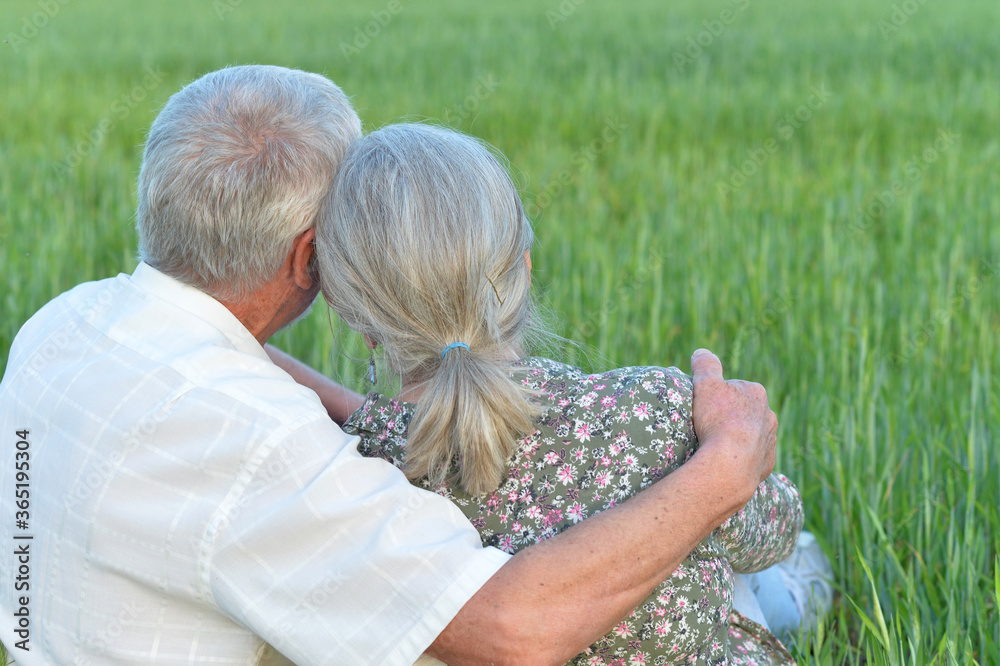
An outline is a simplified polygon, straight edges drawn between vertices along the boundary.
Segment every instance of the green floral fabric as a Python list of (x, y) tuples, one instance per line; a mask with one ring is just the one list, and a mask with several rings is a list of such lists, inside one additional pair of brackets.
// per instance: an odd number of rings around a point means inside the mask
[[(534, 433), (520, 440), (516, 452), (509, 462), (509, 473), (495, 492), (472, 497), (459, 486), (449, 485), (431, 489), (455, 501), (479, 531), (484, 543), (511, 553), (548, 538), (586, 518), (618, 504), (682, 465), (698, 448), (692, 422), (692, 379), (675, 368), (627, 367), (596, 375), (543, 358), (526, 358), (512, 365), (511, 376), (540, 393), (545, 405)], [(784, 646), (765, 629), (732, 610), (734, 572), (753, 572), (780, 562), (791, 553), (803, 523), (801, 499), (793, 483), (775, 473), (761, 484), (751, 501), (705, 539), (641, 605), (609, 633), (572, 661), (576, 664), (730, 664), (765, 665), (794, 663)], [(380, 457), (400, 467), (406, 455), (406, 428), (416, 406), (372, 392), (343, 428), (362, 437), (358, 448), (365, 456)]]

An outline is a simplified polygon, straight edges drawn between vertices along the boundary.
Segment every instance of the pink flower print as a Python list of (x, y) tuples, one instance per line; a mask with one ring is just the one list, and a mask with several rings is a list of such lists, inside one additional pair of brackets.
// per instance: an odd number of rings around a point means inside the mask
[(518, 521), (515, 521), (511, 527), (512, 531), (516, 533), (517, 533), (521, 532), (523, 528), (522, 524)]
[(570, 404), (570, 400), (565, 398), (561, 398), (557, 403), (560, 408), (564, 408), (568, 406)]
[(536, 520), (542, 516), (542, 510), (536, 505), (532, 505), (534, 506), (529, 507), (526, 513), (527, 517)]
[(580, 398), (579, 403), (583, 408), (588, 409), (593, 403), (597, 397), (597, 393), (591, 392)]
[(650, 407), (648, 403), (642, 402), (635, 406), (633, 412), (639, 421), (644, 421), (650, 417)]
[(679, 404), (682, 402), (682, 398), (680, 394), (673, 389), (668, 389), (666, 394), (667, 400), (670, 404)]
[(558, 479), (565, 485), (573, 484), (575, 471), (569, 464), (561, 466), (557, 472)]
[(561, 521), (563, 517), (561, 509), (552, 509), (546, 515), (543, 522), (544, 526), (549, 527), (556, 524)]
[(582, 442), (585, 442), (591, 439), (590, 425), (588, 423), (580, 421), (576, 421), (576, 426), (574, 432), (576, 438)]
[(508, 501), (512, 502), (517, 500), (518, 494), (517, 492), (512, 490), (508, 494)]
[(667, 633), (669, 627), (669, 623), (665, 622), (661, 622), (661, 623), (657, 625), (655, 629), (655, 633), (661, 636), (665, 636)]
[(623, 450), (624, 446), (615, 441), (609, 447), (610, 452), (611, 450), (612, 455), (617, 456)]
[(387, 423), (387, 429), (392, 430), (395, 428), (395, 421), (391, 420)]
[(595, 479), (598, 487), (603, 488), (607, 486), (610, 481), (611, 475), (609, 471), (603, 471), (598, 474)]
[(600, 461), (601, 465), (605, 467), (609, 467), (611, 463), (611, 461), (610, 457), (606, 456), (602, 456), (601, 460)]
[(509, 534), (503, 536), (500, 540), (498, 544), (498, 548), (504, 552), (509, 553), (513, 553), (513, 537)]
[(613, 396), (608, 396), (602, 397), (601, 402), (602, 407), (607, 410), (613, 408), (616, 404), (616, 400)]
[(646, 658), (646, 654), (642, 652), (637, 652), (630, 657), (628, 662), (630, 666), (642, 666), (647, 663)]
[(544, 462), (549, 465), (553, 465), (559, 462), (559, 457), (557, 453), (553, 451), (548, 451), (543, 458)]
[(602, 390), (606, 388), (606, 384), (602, 383), (594, 385), (594, 389), (598, 391)]
[(616, 636), (626, 638), (632, 635), (632, 631), (627, 621), (623, 621), (613, 628), (613, 631)]
[(675, 423), (681, 421), (681, 415), (677, 412), (672, 412), (670, 416), (670, 420)]
[(574, 524), (586, 518), (586, 513), (583, 506), (578, 502), (576, 502), (567, 509), (567, 514)]
[(573, 451), (573, 457), (578, 461), (582, 462), (585, 458), (586, 454), (586, 450), (582, 448), (578, 448)]

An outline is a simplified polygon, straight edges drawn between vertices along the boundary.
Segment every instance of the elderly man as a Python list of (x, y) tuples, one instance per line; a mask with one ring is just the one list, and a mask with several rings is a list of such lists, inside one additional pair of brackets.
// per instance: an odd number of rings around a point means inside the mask
[(312, 270), (314, 217), (348, 144), (360, 134), (360, 122), (341, 90), (322, 76), (277, 67), (246, 66), (210, 73), (173, 95), (151, 127), (139, 179), (138, 228), (142, 261), (134, 273), (78, 286), (47, 304), (23, 326), (12, 347), (0, 394), (3, 445), (0, 571), (16, 580), (0, 585), (0, 637), (18, 664), (186, 663), (247, 664), (259, 662), (270, 646), (300, 664), (410, 664), (426, 653), (450, 663), (557, 663), (581, 651), (631, 610), (703, 537), (746, 502), (773, 465), (776, 420), (759, 385), (723, 381), (717, 358), (705, 353), (695, 355), (696, 424), (702, 447), (689, 463), (635, 498), (513, 557), (480, 545), (478, 534), (446, 499), (414, 488), (392, 465), (361, 457), (337, 425), (359, 398), (289, 357), (264, 347), (271, 334), (303, 314), (320, 288)]

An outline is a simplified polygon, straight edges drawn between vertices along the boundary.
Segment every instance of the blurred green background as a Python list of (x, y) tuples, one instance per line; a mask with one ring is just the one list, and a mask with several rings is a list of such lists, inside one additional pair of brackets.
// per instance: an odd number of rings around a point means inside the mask
[[(0, 292), (0, 370), (17, 329), (45, 302), (75, 284), (135, 268), (134, 189), (144, 133), (166, 99), (189, 80), (228, 64), (270, 63), (323, 72), (349, 92), (368, 130), (401, 119), (435, 119), (488, 140), (506, 154), (536, 227), (535, 284), (559, 334), (580, 342), (551, 352), (588, 367), (648, 364), (688, 366), (691, 351), (705, 345), (721, 355), (728, 373), (764, 383), (781, 422), (778, 467), (802, 488), (808, 524), (833, 559), (839, 593), (833, 615), (794, 648), (804, 664), (1000, 664), (1000, 513), (1000, 397), (997, 384), (1000, 323), (1000, 38), (1000, 4), (991, 2), (791, 2), (787, 0), (637, 1), (620, 6), (588, 0), (495, 3), (389, 1), (276, 3), (252, 0), (2, 2), (0, 21), (0, 231), (3, 288)], [(366, 352), (319, 304), (311, 316), (275, 342), (345, 383), (362, 390)]]

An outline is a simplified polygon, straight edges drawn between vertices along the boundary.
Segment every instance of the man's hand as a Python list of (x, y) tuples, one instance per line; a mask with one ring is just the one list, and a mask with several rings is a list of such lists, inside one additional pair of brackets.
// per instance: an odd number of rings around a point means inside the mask
[(755, 487), (770, 474), (775, 464), (776, 433), (778, 424), (776, 416), (769, 408), (766, 390), (760, 384), (736, 380), (725, 380), (721, 363), (717, 356), (705, 349), (697, 349), (691, 360), (694, 387), (693, 420), (701, 449), (717, 457), (717, 462), (731, 479), (733, 490), (740, 489), (742, 500), (734, 510), (738, 510), (753, 495)]

